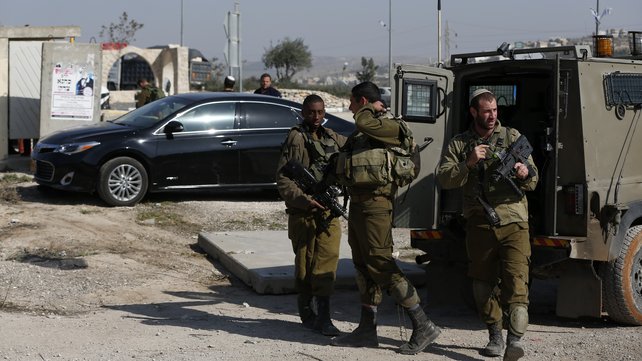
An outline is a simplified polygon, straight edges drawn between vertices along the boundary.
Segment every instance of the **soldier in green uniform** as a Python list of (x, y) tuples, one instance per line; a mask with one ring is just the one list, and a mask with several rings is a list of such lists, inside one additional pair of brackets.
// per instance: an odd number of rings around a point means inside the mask
[[(305, 121), (290, 131), (283, 146), (277, 174), (277, 185), (280, 195), (284, 199), (289, 217), (288, 222), (288, 233), (295, 255), (295, 283), (298, 293), (298, 311), (304, 326), (320, 331), (323, 335), (336, 336), (340, 331), (332, 324), (330, 313), (330, 296), (333, 292), (339, 255), (341, 232), (341, 224), (338, 218), (332, 219), (327, 226), (321, 226), (322, 222), (330, 213), (310, 195), (303, 192), (294, 181), (284, 175), (281, 170), (284, 164), (293, 159), (298, 161), (315, 175), (320, 182), (330, 156), (345, 144), (346, 137), (320, 125), (325, 117), (324, 101), (318, 95), (312, 94), (304, 99), (302, 112)], [(314, 313), (312, 305), (316, 302), (317, 314)]]
[(138, 80), (138, 85), (141, 89), (139, 93), (136, 96), (136, 109), (155, 100), (165, 97), (164, 92), (160, 89), (149, 83), (147, 79), (143, 78)]
[[(518, 196), (508, 183), (503, 180), (492, 182), (493, 155), (510, 146), (520, 135), (517, 130), (502, 126), (497, 118), (496, 97), (487, 89), (478, 89), (471, 95), (470, 110), (473, 120), (470, 129), (451, 140), (441, 160), (437, 173), (437, 178), (444, 189), (463, 187), (464, 205), (463, 210), (466, 221), (466, 242), (469, 261), (469, 275), (473, 280), (473, 290), (479, 314), (489, 331), (489, 342), (481, 353), (487, 356), (500, 356), (505, 346), (504, 360), (517, 360), (525, 354), (520, 340), (528, 327), (528, 283), (531, 250), (529, 241), (528, 208), (526, 196)], [(514, 182), (522, 191), (534, 191), (538, 179), (537, 170), (530, 155), (526, 164), (516, 162)], [(499, 223), (491, 226), (483, 204), (494, 210), (499, 218)], [(506, 344), (501, 334), (504, 327), (508, 329)]]
[[(420, 305), (420, 299), (415, 289), (399, 268), (393, 258), (392, 219), (393, 198), (397, 187), (390, 178), (384, 177), (382, 182), (377, 181), (373, 184), (362, 184), (349, 186), (350, 203), (348, 233), (348, 241), (351, 247), (353, 262), (356, 270), (361, 306), (361, 318), (358, 326), (352, 333), (333, 339), (332, 344), (336, 346), (361, 347), (378, 347), (377, 329), (377, 306), (382, 302), (382, 291), (387, 291), (409, 315), (413, 326), (413, 332), (408, 342), (400, 346), (399, 351), (404, 354), (415, 354), (421, 352), (440, 335), (440, 329), (429, 320)], [(350, 152), (354, 162), (356, 154), (363, 153), (369, 149), (383, 148), (387, 145), (399, 146), (400, 129), (398, 121), (385, 116), (385, 107), (381, 101), (378, 87), (370, 82), (362, 82), (352, 89), (350, 109), (353, 113), (358, 132), (352, 135), (342, 151)], [(371, 174), (373, 179), (382, 178), (377, 174)]]

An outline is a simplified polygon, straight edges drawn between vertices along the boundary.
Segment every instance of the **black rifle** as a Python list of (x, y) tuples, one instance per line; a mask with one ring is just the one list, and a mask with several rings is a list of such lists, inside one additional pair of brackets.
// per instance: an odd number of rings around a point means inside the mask
[(506, 150), (499, 153), (500, 154), (494, 153), (493, 156), (498, 158), (498, 166), (491, 172), (491, 179), (493, 182), (497, 182), (501, 179), (503, 179), (509, 183), (516, 195), (523, 197), (524, 193), (513, 181), (512, 178), (515, 174), (515, 164), (519, 162), (527, 166), (529, 171), (528, 177), (534, 176), (534, 172), (528, 162), (528, 158), (532, 152), (533, 148), (532, 147), (524, 135), (520, 135), (517, 140), (510, 145)]
[(333, 185), (329, 185), (323, 181), (318, 181), (311, 172), (307, 169), (297, 160), (291, 159), (283, 166), (282, 171), (285, 176), (293, 180), (303, 192), (310, 195), (321, 205), (330, 210), (330, 214), (326, 219), (322, 220), (321, 230), (325, 229), (329, 226), (329, 222), (334, 218), (341, 216), (348, 220), (347, 210), (335, 199), (342, 194), (341, 190), (337, 187)]

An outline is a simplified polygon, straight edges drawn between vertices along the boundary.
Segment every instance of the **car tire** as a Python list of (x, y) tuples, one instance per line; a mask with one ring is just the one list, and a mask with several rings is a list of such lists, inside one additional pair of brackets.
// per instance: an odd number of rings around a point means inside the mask
[(99, 173), (99, 182), (97, 186), (97, 191), (100, 198), (110, 206), (132, 206), (140, 202), (147, 192), (148, 186), (148, 176), (145, 167), (138, 161), (129, 157), (120, 157), (109, 160), (101, 167)]
[(610, 318), (617, 322), (634, 325), (642, 325), (642, 226), (635, 226), (628, 229), (618, 256), (615, 260), (603, 264), (599, 272), (603, 282), (603, 289), (604, 307)]

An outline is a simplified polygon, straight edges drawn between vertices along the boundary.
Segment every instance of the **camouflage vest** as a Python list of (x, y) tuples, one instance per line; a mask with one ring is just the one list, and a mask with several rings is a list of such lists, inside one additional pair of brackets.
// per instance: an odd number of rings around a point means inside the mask
[[(497, 136), (491, 136), (488, 142), (482, 142), (488, 145), (493, 154), (485, 160), (478, 164), (477, 168), (470, 174), (474, 176), (475, 188), (475, 194), (483, 195), (491, 205), (496, 205), (502, 203), (519, 201), (520, 197), (516, 196), (508, 184), (504, 181), (496, 182), (492, 181), (490, 177), (493, 171), (499, 164), (497, 160), (500, 154), (505, 151), (517, 139), (511, 136), (511, 127), (502, 127), (500, 134)], [(462, 159), (478, 145), (483, 143), (477, 138), (472, 135), (463, 151)]]
[(338, 181), (341, 185), (352, 186), (379, 187), (393, 182), (400, 187), (410, 184), (419, 174), (420, 166), (419, 150), (414, 141), (412, 133), (403, 119), (392, 119), (399, 123), (399, 135), (400, 145), (396, 146), (387, 145), (360, 132), (353, 134), (337, 157), (336, 170)]
[(330, 135), (327, 130), (323, 132), (323, 136), (319, 139), (314, 139), (308, 131), (306, 125), (301, 124), (292, 128), (292, 130), (297, 130), (302, 134), (306, 148), (310, 161), (309, 169), (315, 177), (317, 181), (323, 180), (325, 172), (331, 156), (339, 151), (339, 147), (335, 138)]

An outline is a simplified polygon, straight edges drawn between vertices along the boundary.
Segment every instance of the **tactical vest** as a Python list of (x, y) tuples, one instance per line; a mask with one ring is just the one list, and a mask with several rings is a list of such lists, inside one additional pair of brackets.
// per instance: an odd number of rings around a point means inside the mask
[(306, 148), (310, 161), (309, 169), (312, 173), (317, 181), (323, 180), (325, 172), (331, 156), (339, 151), (339, 147), (336, 140), (326, 131), (323, 132), (323, 136), (319, 139), (314, 139), (307, 130), (305, 124), (299, 124), (291, 129), (298, 131), (302, 134)]
[(335, 169), (337, 180), (340, 184), (347, 186), (357, 186), (376, 187), (385, 185), (392, 182), (392, 175), (391, 171), (392, 165), (390, 153), (383, 143), (369, 137), (360, 132), (351, 136), (342, 151), (338, 153), (336, 160)]
[(499, 137), (493, 138), (492, 135), (490, 141), (481, 143), (479, 139), (471, 139), (463, 150), (464, 154), (462, 159), (466, 158), (467, 154), (480, 144), (488, 144), (490, 149), (494, 154), (481, 162), (474, 173), (476, 185), (476, 193), (481, 195), (483, 193), (488, 202), (492, 205), (509, 202), (519, 201), (520, 198), (516, 196), (510, 186), (505, 181), (493, 182), (490, 176), (499, 164), (497, 161), (499, 154), (507, 149), (515, 140), (511, 135), (511, 128), (507, 127), (502, 127)]
[(405, 122), (400, 119), (391, 119), (399, 123), (400, 132), (399, 134), (400, 146), (387, 145), (364, 134), (359, 132), (350, 137), (347, 144), (337, 157), (336, 170), (338, 180), (342, 185), (351, 186), (379, 187), (393, 182), (398, 186), (402, 187), (408, 185), (418, 176), (420, 164), (419, 151), (412, 137), (412, 133)]

